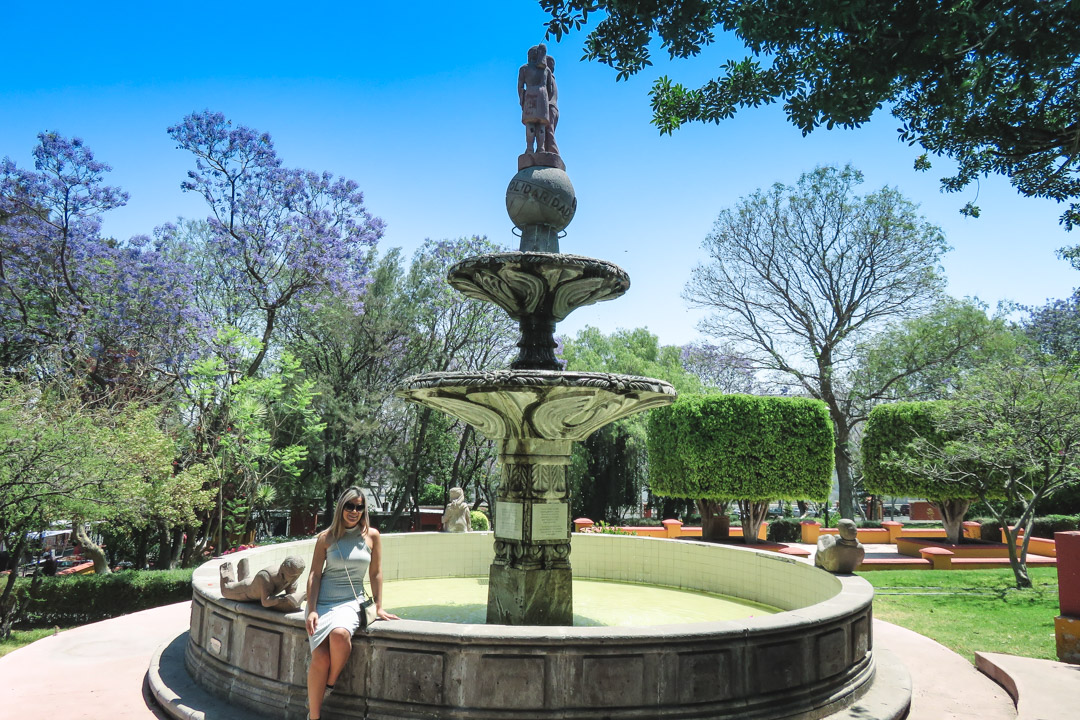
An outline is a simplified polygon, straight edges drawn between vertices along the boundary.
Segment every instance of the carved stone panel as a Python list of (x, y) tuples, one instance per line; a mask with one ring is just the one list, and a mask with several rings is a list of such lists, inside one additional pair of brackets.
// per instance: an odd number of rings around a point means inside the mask
[(704, 702), (722, 700), (741, 694), (740, 678), (730, 651), (694, 652), (682, 653), (678, 655), (677, 677), (679, 701), (683, 703)]
[(545, 689), (545, 658), (541, 656), (486, 655), (479, 662), (479, 670), (474, 680), (476, 686), (469, 691), (475, 695), (475, 703), (478, 707), (515, 709), (542, 707), (544, 703)]
[(644, 659), (639, 655), (624, 656), (584, 657), (582, 665), (583, 682), (585, 706), (606, 708), (631, 706), (638, 709), (644, 702)]
[(819, 679), (827, 678), (846, 669), (851, 663), (849, 649), (850, 645), (844, 628), (839, 628), (815, 637), (815, 658)]
[(805, 675), (808, 671), (803, 654), (794, 650), (799, 647), (788, 640), (774, 643), (759, 645), (753, 649), (750, 682), (757, 686), (750, 689), (755, 693), (767, 693), (801, 685), (805, 683)]
[(280, 632), (272, 631), (249, 625), (244, 629), (243, 644), (239, 660), (242, 668), (256, 675), (275, 680), (279, 678), (281, 659), (282, 636)]
[(398, 649), (388, 649), (376, 661), (382, 665), (383, 671), (382, 694), (386, 699), (414, 704), (438, 705), (443, 703), (444, 658), (442, 653), (436, 653)]
[(205, 608), (205, 603), (201, 602), (196, 594), (191, 606), (190, 631), (190, 638), (198, 645), (203, 645), (203, 620)]
[(231, 644), (230, 639), (232, 628), (232, 619), (218, 613), (211, 613), (207, 625), (207, 649), (214, 655), (221, 659), (226, 660), (230, 659), (229, 652)]

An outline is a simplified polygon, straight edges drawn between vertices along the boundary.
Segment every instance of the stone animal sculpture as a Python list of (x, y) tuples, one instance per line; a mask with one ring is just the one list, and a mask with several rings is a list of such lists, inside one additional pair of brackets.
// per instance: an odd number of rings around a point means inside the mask
[(854, 522), (849, 519), (841, 519), (838, 524), (839, 536), (829, 535), (820, 535), (817, 544), (817, 552), (815, 558), (815, 565), (832, 573), (851, 573), (859, 566), (865, 555), (865, 550), (857, 539), (857, 529)]

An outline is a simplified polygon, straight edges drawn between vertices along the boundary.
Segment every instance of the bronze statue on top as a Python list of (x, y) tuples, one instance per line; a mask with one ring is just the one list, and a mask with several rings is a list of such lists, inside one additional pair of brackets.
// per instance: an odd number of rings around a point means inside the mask
[(559, 115), (558, 106), (558, 92), (554, 74), (555, 60), (547, 55), (547, 49), (543, 43), (530, 48), (528, 52), (528, 62), (520, 67), (518, 74), (518, 94), (522, 112), (522, 122), (526, 127), (526, 152), (519, 157), (519, 170), (533, 166), (545, 166), (565, 169), (555, 138)]

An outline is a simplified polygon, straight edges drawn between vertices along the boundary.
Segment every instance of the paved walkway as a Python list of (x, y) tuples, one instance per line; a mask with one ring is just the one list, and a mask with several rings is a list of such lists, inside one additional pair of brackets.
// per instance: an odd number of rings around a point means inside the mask
[[(149, 699), (145, 689), (147, 668), (156, 650), (188, 627), (190, 602), (163, 607), (73, 629), (44, 639), (0, 658), (0, 720), (47, 716), (75, 720), (143, 720), (166, 717)], [(998, 685), (976, 670), (970, 662), (928, 638), (889, 623), (874, 621), (875, 646), (889, 650), (904, 662), (912, 676), (914, 690), (910, 720), (1018, 720), (1010, 696)], [(1040, 720), (1071, 720), (1076, 717), (1075, 688), (1068, 683), (1056, 683), (1051, 679), (1054, 672), (1075, 679), (1078, 668), (1048, 661), (1027, 660), (1023, 665), (1045, 670), (1048, 680), (1040, 689)], [(179, 653), (161, 660), (176, 665), (183, 665)], [(1055, 687), (1062, 687), (1061, 697), (1053, 697)]]
[(165, 714), (150, 707), (149, 695), (144, 693), (146, 672), (150, 659), (159, 646), (188, 625), (190, 618), (190, 601), (145, 611), (79, 627), (45, 638), (0, 658), (0, 720), (12, 720), (35, 717), (54, 717), (66, 720), (145, 720), (149, 718), (166, 718)]

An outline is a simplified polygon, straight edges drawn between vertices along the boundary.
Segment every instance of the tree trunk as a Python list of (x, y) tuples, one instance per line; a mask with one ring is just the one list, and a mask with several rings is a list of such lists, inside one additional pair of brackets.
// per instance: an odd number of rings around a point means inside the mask
[(738, 505), (740, 509), (744, 543), (749, 545), (758, 543), (758, 533), (761, 525), (766, 519), (770, 502), (769, 500), (761, 501), (739, 500)]
[(10, 635), (11, 627), (18, 613), (17, 598), (14, 593), (14, 588), (17, 577), (18, 561), (22, 556), (27, 544), (25, 528), (20, 526), (18, 530), (18, 541), (12, 553), (12, 557), (16, 560), (15, 566), (7, 576), (3, 591), (0, 595), (0, 640), (7, 639)]
[(960, 544), (961, 538), (962, 522), (971, 503), (970, 499), (947, 499), (945, 500), (929, 500), (930, 504), (941, 515), (948, 540), (953, 544)]
[(728, 503), (705, 499), (697, 499), (695, 502), (702, 519), (702, 539), (706, 541), (716, 541), (730, 538), (730, 519), (727, 513)]
[(72, 525), (75, 536), (82, 548), (84, 554), (90, 557), (94, 565), (94, 572), (97, 574), (110, 574), (111, 570), (109, 566), (104, 552), (102, 548), (93, 542), (85, 531), (85, 524), (81, 517), (76, 517)]
[(851, 463), (848, 446), (849, 440), (849, 435), (846, 429), (842, 429), (834, 416), (835, 437), (836, 441), (834, 452), (834, 458), (839, 496), (839, 506), (838, 510), (841, 518), (846, 519), (854, 519), (854, 499), (853, 484), (850, 471)]

